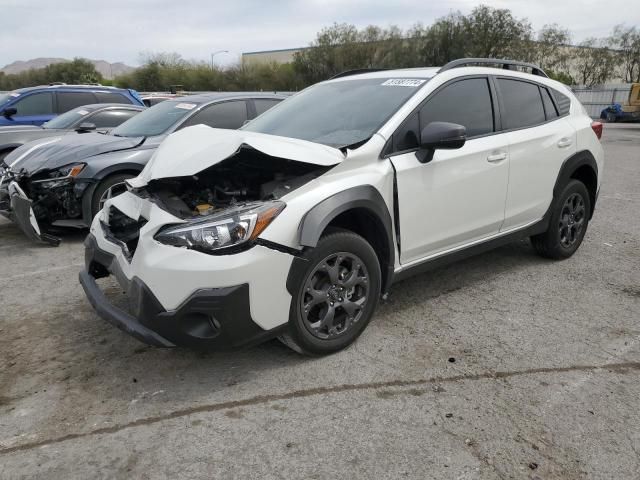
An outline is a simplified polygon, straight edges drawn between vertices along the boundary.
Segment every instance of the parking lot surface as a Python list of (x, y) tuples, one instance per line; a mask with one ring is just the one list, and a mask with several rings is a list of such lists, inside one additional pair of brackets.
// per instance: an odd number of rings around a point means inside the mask
[[(76, 278), (83, 261), (83, 234), (68, 234), (59, 248), (33, 245), (10, 222), (0, 221), (0, 479), (17, 478), (358, 478), (473, 479), (529, 478), (552, 479), (597, 478), (637, 478), (640, 474), (640, 149), (640, 125), (607, 125), (603, 136), (607, 165), (595, 216), (576, 256), (558, 263), (538, 258), (527, 240), (397, 283), (361, 338), (348, 350), (325, 358), (303, 358), (275, 341), (242, 352), (202, 353), (180, 349), (164, 350), (147, 347), (101, 320), (87, 302)], [(120, 290), (108, 280), (108, 296), (122, 302)]]

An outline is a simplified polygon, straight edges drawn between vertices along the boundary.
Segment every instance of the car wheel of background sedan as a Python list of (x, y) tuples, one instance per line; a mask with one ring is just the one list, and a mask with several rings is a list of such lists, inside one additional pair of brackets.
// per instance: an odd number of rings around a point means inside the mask
[(316, 247), (304, 254), (309, 263), (297, 291), (293, 296), (289, 321), (289, 332), (280, 338), (282, 342), (300, 353), (315, 355), (329, 354), (340, 350), (351, 344), (362, 332), (370, 321), (380, 295), (381, 277), (379, 262), (373, 248), (360, 235), (344, 230), (333, 230), (321, 238)]
[(107, 199), (117, 195), (126, 191), (126, 187), (125, 180), (135, 178), (133, 174), (124, 173), (110, 176), (101, 181), (94, 192), (91, 206), (92, 210), (92, 219), (102, 208), (104, 203)]
[(586, 232), (589, 220), (591, 207), (589, 194), (584, 184), (577, 180), (571, 180), (555, 201), (548, 230), (541, 234), (531, 237), (532, 243), (537, 252), (544, 257), (554, 259), (563, 259), (572, 256), (580, 245)]

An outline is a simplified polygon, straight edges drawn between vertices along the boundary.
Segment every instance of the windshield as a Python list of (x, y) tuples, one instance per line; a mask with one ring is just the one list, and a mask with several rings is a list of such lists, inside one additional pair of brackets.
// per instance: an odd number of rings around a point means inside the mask
[(176, 101), (165, 101), (154, 106), (142, 112), (128, 120), (112, 131), (112, 135), (128, 137), (154, 136), (163, 134), (177, 122), (186, 116), (198, 106), (198, 104), (185, 101), (180, 102)]
[(306, 140), (339, 148), (359, 143), (368, 139), (427, 81), (426, 79), (377, 78), (373, 79), (357, 79), (317, 84), (286, 100), (241, 128), (245, 130)]
[(79, 107), (62, 114), (43, 124), (42, 127), (46, 129), (65, 129), (70, 128), (79, 120), (85, 117), (91, 113), (83, 107)]
[(0, 94), (0, 105), (5, 104), (3, 103), (7, 102), (10, 97), (10, 95), (8, 94)]

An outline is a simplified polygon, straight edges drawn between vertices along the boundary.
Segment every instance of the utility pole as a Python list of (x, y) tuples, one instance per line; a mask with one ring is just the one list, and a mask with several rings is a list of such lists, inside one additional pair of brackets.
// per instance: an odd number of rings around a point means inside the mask
[(214, 68), (214, 56), (223, 53), (229, 53), (228, 50), (220, 50), (212, 53), (211, 54), (211, 69), (213, 72)]

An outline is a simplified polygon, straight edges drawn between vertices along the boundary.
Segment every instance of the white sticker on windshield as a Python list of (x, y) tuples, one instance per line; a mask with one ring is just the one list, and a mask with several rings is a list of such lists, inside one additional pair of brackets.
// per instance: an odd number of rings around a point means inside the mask
[(196, 104), (190, 103), (180, 103), (176, 105), (175, 108), (187, 110), (191, 110), (196, 107)]
[(78, 110), (76, 113), (83, 116), (89, 113), (88, 111), (84, 110)]
[(389, 86), (412, 87), (417, 87), (421, 85), (426, 82), (426, 80), (418, 79), (389, 79), (380, 84), (383, 86)]

